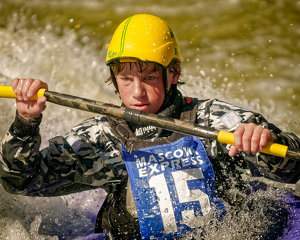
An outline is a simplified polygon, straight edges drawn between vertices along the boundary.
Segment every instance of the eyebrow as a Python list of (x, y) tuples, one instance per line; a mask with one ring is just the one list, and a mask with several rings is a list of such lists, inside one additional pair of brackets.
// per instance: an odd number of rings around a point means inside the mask
[[(133, 65), (136, 65), (141, 73), (147, 70), (148, 69), (152, 68), (151, 72), (155, 72), (160, 70), (162, 68), (156, 64), (155, 64), (151, 66), (151, 63), (149, 62), (141, 62), (140, 61), (133, 63), (129, 63), (129, 72), (132, 69)], [(118, 74), (122, 72), (126, 69), (125, 65), (118, 63), (113, 67), (114, 69), (115, 74)]]
[[(137, 72), (141, 73), (150, 74), (154, 73), (159, 72), (159, 69), (155, 67), (151, 68), (150, 70), (150, 68), (142, 69)], [(116, 74), (120, 75), (130, 75), (131, 73), (131, 69), (124, 69), (126, 68), (123, 69)]]

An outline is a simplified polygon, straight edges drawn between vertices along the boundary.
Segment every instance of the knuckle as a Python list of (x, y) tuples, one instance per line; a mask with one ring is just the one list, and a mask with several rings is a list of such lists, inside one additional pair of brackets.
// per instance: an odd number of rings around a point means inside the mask
[(16, 91), (18, 95), (20, 95), (22, 90), (22, 87), (19, 83), (16, 88)]
[(263, 139), (271, 139), (273, 135), (272, 136), (272, 132), (268, 130), (269, 131), (263, 131), (261, 136), (262, 136)]
[(234, 131), (234, 135), (235, 137), (239, 137), (241, 134), (241, 133), (238, 129)]
[(263, 129), (262, 134), (264, 135), (268, 135), (272, 132), (268, 129)]
[(259, 136), (252, 136), (251, 138), (251, 142), (254, 143), (258, 142), (260, 140)]
[(244, 133), (242, 137), (242, 140), (245, 141), (249, 141), (251, 136), (249, 133)]
[(19, 80), (19, 78), (15, 78), (11, 81), (14, 83), (17, 83)]
[(240, 123), (237, 128), (236, 130), (240, 131), (245, 128), (246, 124), (244, 123)]

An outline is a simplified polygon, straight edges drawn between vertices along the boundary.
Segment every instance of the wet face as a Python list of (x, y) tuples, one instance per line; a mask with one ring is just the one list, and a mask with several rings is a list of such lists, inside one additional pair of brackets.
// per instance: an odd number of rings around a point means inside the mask
[[(159, 110), (163, 103), (165, 95), (162, 73), (162, 69), (153, 63), (146, 63), (140, 64), (136, 62), (132, 63), (122, 63), (122, 66), (119, 71), (115, 75), (116, 80), (118, 87), (120, 97), (124, 105), (128, 108), (134, 109), (142, 111), (149, 113), (155, 113)], [(174, 72), (167, 70), (168, 90), (172, 84), (176, 84), (179, 76)]]

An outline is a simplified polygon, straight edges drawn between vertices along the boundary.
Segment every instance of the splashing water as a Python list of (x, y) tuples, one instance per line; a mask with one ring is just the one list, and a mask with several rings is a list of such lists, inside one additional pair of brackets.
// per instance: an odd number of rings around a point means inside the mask
[[(13, 77), (38, 78), (47, 82), (51, 90), (117, 104), (121, 103), (111, 87), (103, 83), (109, 74), (105, 64), (106, 45), (117, 24), (130, 14), (141, 12), (150, 12), (165, 18), (173, 28), (179, 41), (183, 57), (183, 64), (182, 80), (186, 83), (180, 87), (185, 95), (201, 98), (218, 98), (260, 112), (283, 129), (300, 134), (299, 119), (299, 97), (300, 89), (298, 80), (299, 72), (299, 41), (292, 39), (299, 39), (299, 21), (288, 9), (289, 4), (299, 10), (300, 5), (291, 1), (278, 1), (273, 5), (265, 1), (256, 2), (244, 1), (250, 5), (246, 6), (240, 1), (197, 1), (190, 0), (175, 4), (171, 0), (144, 2), (129, 0), (123, 6), (117, 1), (70, 1), (66, 0), (43, 2), (42, 0), (28, 1), (15, 0), (0, 2), (0, 8), (6, 18), (2, 16), (0, 24), (0, 84), (9, 86)], [(95, 217), (105, 197), (105, 192), (99, 189), (60, 197), (47, 198), (16, 196), (7, 193), (0, 187), (0, 239), (74, 239), (82, 234), (88, 234), (93, 232)], [(198, 238), (213, 239), (262, 239), (266, 231), (275, 231), (277, 219), (269, 217), (269, 212), (281, 214), (284, 204), (277, 200), (281, 198), (281, 192), (271, 188), (267, 191), (259, 191), (244, 196), (237, 206), (226, 205), (227, 213), (222, 224), (206, 218), (202, 229), (184, 237), (184, 239)], [(94, 114), (92, 114), (55, 105), (49, 103), (41, 125), (42, 147), (47, 146), (48, 139), (66, 133), (71, 127)], [(15, 114), (15, 108), (13, 100), (1, 99), (0, 104), (0, 141), (12, 122)], [(239, 194), (232, 189), (233, 198), (239, 198)], [(283, 20), (282, 16), (294, 16), (289, 18)], [(263, 25), (259, 28), (257, 21)], [(50, 13), (45, 13), (44, 8)]]

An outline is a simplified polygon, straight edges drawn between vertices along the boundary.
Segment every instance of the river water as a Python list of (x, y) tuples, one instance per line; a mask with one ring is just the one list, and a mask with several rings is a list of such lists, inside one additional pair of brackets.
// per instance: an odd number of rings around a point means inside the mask
[[(151, 13), (159, 16), (166, 20), (174, 31), (180, 45), (183, 60), (181, 80), (186, 83), (180, 87), (185, 95), (201, 98), (218, 98), (255, 111), (261, 112), (267, 119), (286, 131), (291, 131), (300, 136), (299, 120), (300, 90), (299, 78), (300, 74), (300, 0), (279, 0), (275, 1), (263, 0), (187, 0), (183, 1), (163, 0), (140, 1), (132, 0), (0, 0), (0, 85), (9, 85), (13, 77), (38, 78), (47, 82), (50, 90), (117, 104), (120, 103), (111, 86), (104, 84), (104, 80), (110, 75), (104, 62), (107, 47), (114, 30), (121, 21), (130, 15), (137, 13)], [(1, 187), (0, 202), (0, 239), (55, 239), (59, 238), (74, 239), (79, 233), (92, 231), (94, 218), (88, 214), (101, 207), (105, 193), (100, 190), (54, 198), (32, 198), (12, 195), (5, 193)], [(242, 218), (234, 217), (218, 230), (212, 232), (206, 239), (259, 239), (260, 233), (266, 226), (261, 223), (267, 221), (259, 206), (256, 212), (244, 214)], [(46, 146), (49, 138), (63, 134), (76, 124), (93, 114), (70, 109), (49, 103), (40, 129), (43, 137), (42, 147)], [(15, 112), (15, 101), (8, 99), (0, 99), (0, 141), (14, 119)], [(257, 221), (262, 224), (252, 224)]]

